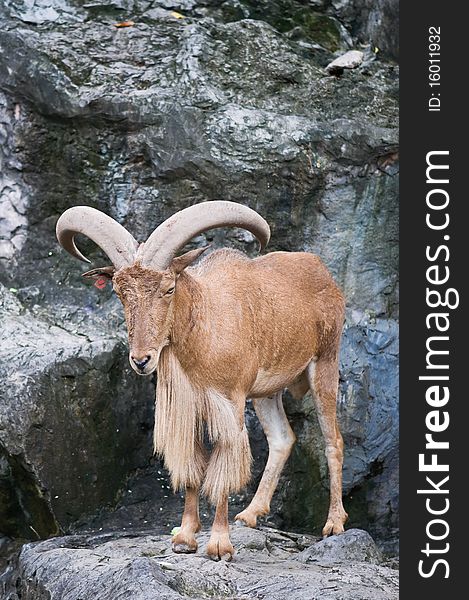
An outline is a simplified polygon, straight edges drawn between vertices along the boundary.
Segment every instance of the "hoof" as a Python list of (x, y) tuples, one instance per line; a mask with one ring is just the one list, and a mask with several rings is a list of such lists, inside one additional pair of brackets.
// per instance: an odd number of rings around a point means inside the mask
[(257, 524), (257, 515), (252, 515), (254, 514), (243, 511), (235, 516), (235, 524), (238, 526), (244, 526), (252, 528), (256, 528)]
[(329, 516), (329, 517), (322, 531), (323, 538), (325, 538), (332, 535), (336, 535), (344, 532), (344, 524), (348, 517), (348, 514), (344, 512), (343, 514), (339, 515)]
[(183, 543), (177, 544), (172, 543), (172, 551), (179, 554), (185, 554), (196, 553), (197, 549), (197, 545), (194, 546)]
[(197, 542), (194, 537), (190, 538), (186, 536), (180, 532), (173, 538), (172, 543), (172, 551), (176, 553), (181, 553), (185, 554), (196, 553), (198, 546)]
[(207, 546), (206, 552), (209, 558), (215, 561), (223, 560), (228, 562), (232, 560), (235, 551), (228, 537), (228, 536), (221, 538), (213, 540), (210, 540)]
[(243, 519), (239, 519), (236, 517), (235, 516), (234, 527), (239, 528), (243, 528), (247, 526)]

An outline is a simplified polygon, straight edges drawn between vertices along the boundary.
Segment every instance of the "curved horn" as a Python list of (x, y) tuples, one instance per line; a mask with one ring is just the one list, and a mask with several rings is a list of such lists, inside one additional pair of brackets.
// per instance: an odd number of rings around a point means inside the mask
[(85, 235), (97, 244), (106, 254), (117, 270), (134, 262), (138, 244), (131, 234), (115, 220), (99, 210), (86, 206), (75, 206), (65, 211), (57, 221), (56, 234), (59, 242), (65, 250), (75, 257), (86, 262), (90, 262), (76, 247), (74, 239), (77, 232)]
[(163, 270), (167, 268), (178, 250), (184, 246), (193, 237), (209, 229), (229, 226), (242, 228), (251, 232), (259, 241), (263, 250), (270, 238), (270, 229), (268, 224), (258, 213), (246, 206), (238, 203), (226, 201), (208, 201), (191, 206), (176, 213), (155, 229), (143, 246), (141, 257), (142, 265), (158, 270)]

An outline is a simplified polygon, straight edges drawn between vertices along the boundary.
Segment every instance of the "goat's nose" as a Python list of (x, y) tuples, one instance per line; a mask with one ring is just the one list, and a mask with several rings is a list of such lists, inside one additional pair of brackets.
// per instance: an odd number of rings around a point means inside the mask
[(141, 371), (143, 371), (145, 367), (148, 363), (150, 360), (151, 356), (147, 355), (142, 358), (137, 358), (133, 356), (131, 357), (133, 362), (137, 368)]

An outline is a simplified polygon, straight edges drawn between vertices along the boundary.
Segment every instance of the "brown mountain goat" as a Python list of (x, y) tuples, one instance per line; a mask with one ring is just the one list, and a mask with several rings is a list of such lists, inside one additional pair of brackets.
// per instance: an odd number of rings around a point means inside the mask
[[(250, 505), (235, 518), (254, 528), (258, 517), (267, 514), (280, 473), (296, 440), (282, 406), (282, 390), (287, 387), (299, 398), (310, 388), (315, 399), (320, 425), (325, 439), (330, 478), (330, 508), (323, 535), (342, 532), (347, 515), (342, 504), (342, 470), (343, 444), (336, 418), (339, 346), (344, 314), (343, 296), (319, 257), (308, 253), (274, 252), (251, 260), (239, 251), (220, 249), (190, 267), (206, 248), (194, 250), (175, 258), (175, 253), (197, 234), (215, 227), (241, 227), (253, 233), (264, 248), (270, 237), (269, 225), (254, 211), (238, 203), (215, 201), (194, 205), (173, 215), (162, 224), (139, 246), (129, 232), (108, 216), (92, 208), (81, 206), (68, 209), (57, 222), (57, 239), (68, 252), (81, 260), (87, 260), (75, 246), (74, 235), (80, 232), (99, 244), (114, 266), (89, 271), (85, 277), (109, 277), (124, 307), (129, 337), (131, 367), (140, 375), (148, 375), (158, 369), (155, 427), (155, 450), (164, 456), (175, 489), (185, 488), (185, 506), (181, 529), (173, 538), (174, 552), (196, 552), (196, 534), (200, 528), (198, 501), (200, 489), (217, 508), (207, 552), (212, 559), (230, 559), (234, 552), (228, 529), (228, 495), (242, 488), (249, 480), (251, 456), (244, 418), (245, 399), (250, 397), (269, 443), (269, 458), (258, 489)], [(204, 431), (214, 445), (210, 456), (203, 444)]]

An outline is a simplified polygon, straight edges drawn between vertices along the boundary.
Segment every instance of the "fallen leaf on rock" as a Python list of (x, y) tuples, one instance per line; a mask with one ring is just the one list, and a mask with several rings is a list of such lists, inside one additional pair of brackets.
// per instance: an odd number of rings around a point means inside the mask
[(122, 28), (131, 27), (135, 25), (135, 22), (134, 22), (130, 20), (129, 21), (125, 21), (117, 23), (114, 23), (114, 27), (118, 28)]
[(186, 17), (180, 13), (179, 13), (175, 11), (171, 11), (170, 15), (177, 19), (182, 19)]

